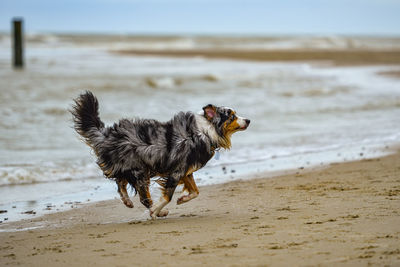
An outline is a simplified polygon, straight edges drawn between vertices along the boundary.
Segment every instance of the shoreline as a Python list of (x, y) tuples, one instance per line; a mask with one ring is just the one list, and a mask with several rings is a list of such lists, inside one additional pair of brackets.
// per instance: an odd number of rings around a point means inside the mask
[(326, 49), (315, 50), (295, 49), (254, 50), (238, 49), (217, 49), (213, 50), (209, 49), (171, 49), (165, 50), (147, 49), (122, 49), (120, 50), (110, 50), (111, 53), (123, 55), (174, 57), (186, 58), (191, 57), (201, 57), (213, 59), (243, 60), (261, 62), (285, 62), (306, 61), (327, 62), (339, 66), (353, 66), (376, 65), (400, 65), (400, 50), (363, 50), (359, 49), (355, 50), (349, 49), (340, 50)]
[[(63, 212), (101, 201), (119, 199), (115, 182), (100, 175), (99, 177), (81, 180), (59, 181), (47, 183), (39, 183), (4, 186), (0, 186), (0, 195), (8, 195), (8, 201), (0, 205), (0, 210), (4, 213), (0, 213), (0, 231), (7, 231), (7, 224), (27, 220), (31, 220), (54, 213)], [(383, 147), (378, 146), (364, 147), (358, 147), (328, 151), (324, 151), (293, 155), (288, 158), (286, 156), (274, 157), (257, 161), (250, 161), (238, 163), (233, 165), (223, 164), (205, 167), (196, 173), (195, 179), (198, 186), (217, 185), (239, 180), (249, 180), (261, 178), (272, 178), (295, 173), (299, 170), (310, 171), (321, 169), (337, 163), (377, 158), (392, 154), (397, 145)], [(154, 200), (158, 199), (161, 191), (153, 181), (150, 190)], [(183, 187), (179, 185), (177, 192)], [(319, 159), (323, 157), (323, 162)]]
[[(134, 198), (135, 209), (128, 209), (118, 200), (102, 201), (64, 212), (50, 214), (23, 223), (30, 229), (16, 232), (1, 232), (0, 264), (40, 266), (45, 262), (59, 265), (78, 266), (94, 264), (109, 264), (125, 266), (135, 263), (145, 266), (164, 265), (184, 265), (189, 261), (194, 265), (208, 264), (239, 265), (314, 265), (323, 264), (368, 265), (400, 265), (400, 201), (400, 152), (386, 157), (343, 163), (333, 163), (327, 168), (312, 170), (303, 170), (269, 179), (262, 178), (201, 187), (199, 197), (184, 205), (176, 206), (177, 193), (169, 206), (170, 214), (167, 218), (154, 221), (148, 220), (147, 210), (138, 202), (138, 197)], [(43, 228), (33, 229), (40, 224)]]

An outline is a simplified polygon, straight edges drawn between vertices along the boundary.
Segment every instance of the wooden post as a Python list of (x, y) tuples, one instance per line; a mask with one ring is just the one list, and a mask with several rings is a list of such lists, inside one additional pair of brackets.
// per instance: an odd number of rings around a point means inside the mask
[(23, 30), (22, 25), (23, 27), (23, 19), (21, 18), (14, 18), (13, 21), (13, 64), (14, 68), (23, 68), (24, 63), (23, 60)]

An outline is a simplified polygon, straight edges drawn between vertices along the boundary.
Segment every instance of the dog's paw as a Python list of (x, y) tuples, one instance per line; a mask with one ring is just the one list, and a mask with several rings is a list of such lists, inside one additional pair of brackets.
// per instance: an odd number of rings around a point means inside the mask
[(154, 220), (155, 220), (158, 214), (157, 215), (156, 210), (150, 209), (149, 210), (149, 214), (153, 221)]
[(150, 210), (150, 216), (152, 220), (155, 220), (157, 218), (158, 214), (157, 214), (152, 210)]
[(183, 204), (184, 203), (190, 200), (190, 197), (188, 195), (184, 195), (184, 196), (179, 197), (177, 201), (177, 205)]
[(125, 205), (125, 206), (129, 208), (133, 208), (134, 207), (133, 203), (130, 199), (126, 198), (122, 198), (124, 199), (121, 199)]
[(163, 210), (162, 210), (157, 213), (156, 210), (150, 210), (150, 215), (153, 220), (154, 220), (158, 217), (166, 217), (169, 213), (170, 212), (166, 209), (165, 209)]
[(191, 193), (188, 195), (184, 195), (178, 198), (177, 203), (177, 205), (179, 205), (189, 201), (197, 197), (198, 195), (198, 193)]
[(161, 210), (157, 216), (158, 217), (166, 217), (169, 213), (170, 212), (166, 209), (162, 210)]

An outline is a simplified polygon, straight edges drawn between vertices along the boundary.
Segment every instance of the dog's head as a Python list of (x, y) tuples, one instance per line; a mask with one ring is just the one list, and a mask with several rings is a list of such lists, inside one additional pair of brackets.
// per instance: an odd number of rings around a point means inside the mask
[(250, 120), (236, 115), (236, 113), (233, 109), (226, 107), (217, 107), (211, 104), (210, 104), (202, 108), (204, 112), (204, 117), (215, 127), (216, 131), (223, 141), (220, 145), (225, 148), (230, 149), (231, 145), (230, 139), (232, 134), (238, 131), (246, 130), (250, 123)]

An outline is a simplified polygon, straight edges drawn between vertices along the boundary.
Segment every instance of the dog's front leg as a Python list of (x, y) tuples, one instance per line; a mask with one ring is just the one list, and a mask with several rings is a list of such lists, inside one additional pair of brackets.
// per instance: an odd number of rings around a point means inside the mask
[(169, 177), (165, 179), (165, 180), (162, 184), (162, 195), (160, 199), (159, 203), (150, 208), (150, 216), (154, 219), (157, 217), (163, 217), (167, 215), (169, 211), (165, 210), (162, 210), (171, 200), (174, 192), (177, 186), (180, 179), (172, 177)]
[(178, 206), (179, 205), (189, 201), (197, 197), (199, 193), (199, 191), (193, 177), (193, 174), (189, 174), (191, 175), (186, 176), (181, 180), (184, 184), (183, 192), (184, 191), (188, 191), (188, 195), (184, 195), (180, 197), (177, 201)]

